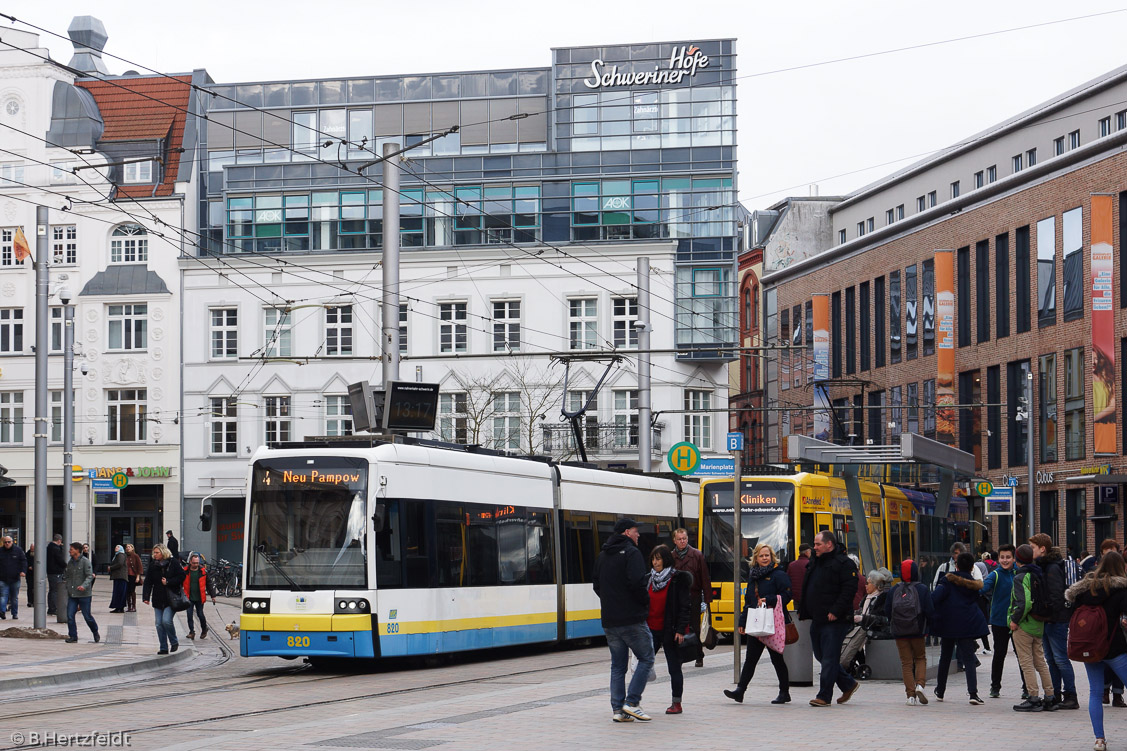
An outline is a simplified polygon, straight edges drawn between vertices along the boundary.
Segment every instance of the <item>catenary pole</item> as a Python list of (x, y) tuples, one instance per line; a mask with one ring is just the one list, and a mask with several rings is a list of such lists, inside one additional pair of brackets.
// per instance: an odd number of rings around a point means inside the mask
[(651, 471), (652, 464), (651, 395), (651, 356), (648, 351), (650, 346), (650, 258), (641, 256), (637, 261), (637, 285), (638, 289), (637, 302), (638, 318), (636, 324), (639, 351), (638, 362), (638, 435), (639, 469), (644, 472)]
[(75, 307), (64, 300), (64, 383), (63, 404), (64, 424), (63, 428), (64, 450), (63, 475), (63, 527), (62, 532), (65, 545), (73, 540), (73, 447), (75, 420), (73, 405), (74, 395), (73, 371), (74, 365), (74, 331)]
[(400, 170), (398, 158), (395, 154), (399, 149), (398, 143), (385, 143), (383, 149), (383, 230), (382, 279), (383, 285), (382, 308), (383, 346), (382, 369), (383, 388), (387, 389), (389, 383), (399, 378), (400, 353), (399, 348), (399, 331), (400, 241), (398, 229), (400, 225)]
[[(1035, 488), (1034, 481), (1035, 477), (1034, 458), (1034, 437), (1033, 376), (1031, 363), (1030, 370), (1026, 375), (1027, 435), (1027, 460), (1028, 476), (1027, 481), (1028, 485), (1027, 502), (1028, 507), (1027, 518), (1027, 530), (1030, 538), (1035, 534), (1034, 517), (1034, 494)], [(1014, 545), (1018, 544), (1016, 538)]]
[[(48, 262), (48, 207), (36, 206), (36, 247), (34, 261), (36, 288), (36, 304), (34, 430), (34, 543), (39, 561), (46, 561), (50, 502), (47, 483), (48, 337), (49, 326), (48, 309), (49, 277)], [(34, 603), (33, 624), (35, 628), (46, 628), (47, 600), (46, 566), (42, 563), (34, 567), (34, 581), (27, 584), (34, 588)]]
[(738, 631), (738, 624), (742, 608), (741, 595), (742, 526), (741, 517), (742, 498), (741, 487), (742, 451), (734, 452), (735, 464), (733, 490), (733, 545), (732, 549), (733, 569), (733, 618), (732, 622), (734, 683), (738, 683), (741, 666), (741, 637)]

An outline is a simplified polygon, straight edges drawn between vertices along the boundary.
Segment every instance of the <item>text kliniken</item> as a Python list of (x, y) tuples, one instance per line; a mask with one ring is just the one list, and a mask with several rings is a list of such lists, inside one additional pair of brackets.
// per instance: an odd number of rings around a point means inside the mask
[(693, 77), (699, 69), (709, 66), (709, 58), (695, 46), (674, 48), (670, 58), (668, 70), (660, 70), (656, 65), (653, 71), (626, 73), (618, 73), (618, 65), (612, 66), (608, 72), (604, 72), (605, 63), (599, 58), (591, 62), (593, 78), (583, 80), (586, 86), (593, 89), (608, 86), (629, 86), (650, 85), (667, 83), (672, 84), (680, 83), (686, 76)]

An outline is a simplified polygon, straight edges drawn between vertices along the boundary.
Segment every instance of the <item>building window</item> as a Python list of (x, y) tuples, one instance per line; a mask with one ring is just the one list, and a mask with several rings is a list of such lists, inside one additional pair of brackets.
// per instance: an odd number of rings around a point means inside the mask
[(1065, 150), (1065, 140), (1064, 136), (1062, 136), (1057, 138), (1053, 140), (1054, 155), (1058, 156), (1063, 154)]
[(935, 439), (936, 435), (936, 379), (926, 379), (923, 383), (922, 419), (923, 423), (923, 435), (928, 438)]
[(638, 318), (637, 297), (612, 297), (613, 329), (614, 344), (615, 348), (635, 349), (638, 345), (638, 329), (633, 325)]
[(133, 162), (123, 165), (123, 182), (126, 184), (149, 184), (153, 182), (153, 163), (150, 159), (146, 161)]
[(844, 244), (847, 240), (847, 231), (844, 229), (840, 229), (838, 232), (838, 240), (839, 244)]
[(1023, 154), (1018, 154), (1011, 157), (1012, 171), (1014, 173), (1019, 173), (1023, 168)]
[(937, 205), (937, 191), (932, 191), (927, 194), (928, 196), (928, 203), (929, 207), (933, 207)]
[(64, 426), (64, 413), (63, 392), (60, 390), (54, 390), (50, 392), (50, 408), (51, 412), (50, 421), (50, 434), (49, 441), (56, 443), (62, 443), (64, 438), (63, 434)]
[(597, 347), (597, 298), (578, 298), (569, 300), (569, 348), (573, 350), (584, 349), (593, 349)]
[(950, 197), (953, 199), (959, 197), (960, 193), (960, 181), (955, 180), (950, 185)]
[(1124, 110), (1116, 113), (1116, 130), (1122, 130), (1127, 128), (1127, 110)]
[(147, 304), (142, 304), (108, 305), (108, 349), (113, 350), (142, 350), (147, 348)]
[(917, 356), (918, 319), (917, 292), (917, 269), (916, 264), (905, 268), (904, 277), (903, 304), (905, 315), (905, 360), (914, 360)]
[(956, 313), (957, 335), (957, 347), (965, 347), (971, 345), (970, 296), (970, 248), (965, 246), (956, 250), (956, 287), (957, 309)]
[(0, 444), (22, 444), (23, 438), (24, 406), (23, 408), (24, 396), (23, 391), (0, 391)]
[(1018, 333), (1029, 332), (1031, 323), (1031, 294), (1030, 234), (1028, 225), (1017, 228), (1015, 232), (1015, 283), (1016, 329)]
[(116, 389), (107, 391), (108, 421), (108, 442), (137, 442), (146, 440), (146, 411), (147, 389)]
[(292, 321), (288, 311), (278, 308), (265, 308), (264, 313), (264, 344), (263, 351), (265, 357), (292, 357)]
[(1037, 151), (1036, 147), (1025, 151), (1026, 162), (1026, 166), (1031, 167), (1037, 164)]
[(1008, 337), (1010, 332), (1010, 280), (1009, 237), (1006, 232), (995, 237), (995, 275), (996, 335), (999, 339)]
[(923, 212), (927, 207), (926, 197), (921, 195), (916, 200), (917, 208), (917, 212)]
[(1080, 147), (1080, 130), (1078, 129), (1069, 133), (1068, 137), (1069, 141), (1068, 147), (1070, 151)]
[(1111, 117), (1109, 116), (1099, 120), (1098, 124), (1099, 126), (1099, 137), (1105, 137), (1111, 133)]
[[(1007, 386), (1008, 461), (1010, 467), (1027, 465), (1027, 440), (1029, 433), (1030, 417), (1027, 409), (1024, 405), (1027, 376), (1030, 368), (1030, 360), (1007, 362), (1006, 382)], [(1016, 419), (1019, 405), (1027, 417), (1020, 421)]]
[(976, 243), (975, 250), (975, 268), (976, 312), (977, 322), (976, 331), (976, 342), (981, 343), (990, 340), (990, 291), (989, 240), (983, 240)]
[(975, 190), (984, 187), (984, 171), (977, 171), (973, 177)]
[(440, 353), (466, 352), (468, 347), (467, 302), (445, 302), (439, 304), (439, 329)]
[[(870, 329), (869, 324), (871, 313), (870, 286), (868, 281), (859, 284), (859, 319), (860, 323), (859, 330), (859, 348), (860, 352), (859, 359), (859, 367), (861, 371), (869, 371), (871, 363), (871, 354)], [(801, 367), (797, 356), (795, 356), (796, 371)], [(797, 330), (799, 323), (796, 319), (795, 325)]]
[(348, 356), (353, 354), (353, 316), (352, 305), (326, 308), (326, 356)]
[(211, 359), (236, 359), (238, 355), (238, 308), (216, 308), (209, 310), (211, 333)]
[(1001, 467), (1001, 407), (1000, 366), (987, 367), (987, 464), (989, 469), (997, 469)]
[(1048, 217), (1037, 222), (1037, 259), (1038, 321), (1039, 327), (1055, 324), (1056, 301), (1055, 272), (1055, 217)]
[[(791, 377), (790, 372), (792, 359), (790, 350), (783, 349), (778, 356), (778, 381), (780, 390), (788, 390), (791, 385)], [(790, 309), (784, 308), (778, 313), (778, 341), (784, 343), (790, 342)]]
[(0, 187), (4, 186), (13, 187), (33, 187), (27, 186), (24, 182), (25, 178), (24, 167), (23, 163), (6, 163), (0, 165)]
[(518, 353), (521, 349), (521, 302), (517, 300), (505, 300), (503, 301), (493, 301), (493, 351), (498, 352), (508, 351)]
[(465, 444), (468, 440), (467, 394), (463, 392), (439, 394), (438, 426), (441, 440), (449, 442)]
[(847, 375), (855, 373), (856, 369), (857, 331), (856, 320), (856, 294), (855, 287), (849, 286), (845, 291), (845, 371)]
[(904, 204), (899, 204), (896, 208), (896, 221), (903, 220), (905, 215)]
[(1058, 425), (1057, 406), (1056, 369), (1056, 354), (1050, 354), (1039, 357), (1039, 391), (1038, 400), (1039, 422), (1039, 457), (1041, 462), (1054, 462), (1058, 460), (1057, 447), (1057, 429)]
[(839, 290), (831, 293), (831, 378), (840, 378), (842, 374), (842, 323), (841, 300), (842, 294)]
[(865, 225), (864, 221), (862, 221), (857, 223), (857, 236), (860, 237), (866, 235)]
[(265, 438), (267, 444), (291, 441), (291, 396), (270, 396), (264, 398), (265, 408)]
[(398, 325), (399, 327), (398, 339), (399, 337), (399, 352), (402, 354), (407, 354), (408, 348), (408, 308), (406, 302), (399, 305)]
[(901, 362), (901, 280), (899, 271), (894, 271), (889, 274), (889, 300), (888, 317), (890, 352), (890, 360), (893, 364)]
[(874, 217), (871, 217), (866, 220), (866, 227), (868, 232), (874, 231), (875, 227), (875, 222)]
[(77, 232), (76, 225), (52, 225), (52, 265), (73, 265), (77, 263)]
[(685, 440), (696, 445), (700, 449), (704, 451), (711, 450), (711, 437), (712, 429), (711, 414), (706, 411), (711, 409), (712, 391), (686, 389), (684, 393), (684, 408), (689, 411), (684, 415), (684, 432)]
[(23, 308), (0, 308), (0, 354), (18, 354), (23, 352), (23, 328), (24, 312)]
[(1063, 263), (1062, 267), (1063, 295), (1063, 319), (1070, 322), (1084, 317), (1083, 264), (1083, 207), (1078, 207), (1063, 213), (1062, 221)]
[(891, 225), (895, 220), (895, 214), (894, 209), (890, 209), (886, 210), (886, 225)]
[(51, 174), (50, 178), (51, 184), (68, 184), (74, 181), (73, 163), (66, 161), (50, 161)]
[(996, 181), (997, 177), (997, 167), (993, 165), (987, 168), (987, 182), (992, 183)]
[(906, 385), (905, 396), (907, 417), (905, 423), (905, 429), (910, 433), (919, 433), (919, 407), (918, 382), (911, 382)]
[(501, 392), (493, 394), (493, 436), (494, 448), (512, 450), (519, 450), (521, 446), (521, 401), (519, 392)]
[(922, 341), (922, 352), (923, 356), (935, 355), (935, 281), (934, 258), (923, 261), (922, 268), (922, 295), (921, 299)]
[(618, 448), (636, 447), (638, 443), (638, 433), (639, 429), (638, 416), (638, 390), (617, 390), (613, 391), (614, 399), (614, 418), (615, 432), (614, 445)]
[(353, 434), (353, 424), (351, 406), (348, 395), (325, 395), (325, 401), (326, 409), (325, 413), (326, 435), (333, 436), (345, 436)]
[(887, 343), (886, 336), (885, 287), (885, 277), (881, 276), (874, 279), (873, 294), (873, 307), (874, 351), (874, 367), (879, 368), (885, 366)]
[(1064, 352), (1065, 377), (1065, 426), (1066, 460), (1080, 460), (1085, 458), (1085, 398), (1083, 348), (1074, 348)]
[(215, 455), (237, 455), (238, 429), (237, 401), (235, 397), (210, 398), (210, 429), (211, 441), (210, 454)]
[(111, 236), (111, 263), (140, 263), (147, 262), (148, 256), (148, 234), (145, 228), (136, 224), (125, 224), (115, 228)]
[(63, 352), (64, 348), (64, 338), (65, 326), (64, 311), (63, 307), (51, 307), (49, 312), (50, 322), (49, 339), (50, 337), (49, 351), (53, 353)]
[(26, 260), (16, 260), (14, 253), (14, 240), (16, 228), (0, 228), (0, 267), (24, 266)]

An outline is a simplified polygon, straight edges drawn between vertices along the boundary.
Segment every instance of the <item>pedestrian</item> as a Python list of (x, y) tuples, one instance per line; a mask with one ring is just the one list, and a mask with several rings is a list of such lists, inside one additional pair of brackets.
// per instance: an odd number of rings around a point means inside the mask
[(26, 552), (27, 565), (26, 578), (28, 585), (26, 589), (27, 606), (30, 608), (34, 606), (34, 591), (35, 589), (34, 582), (35, 546), (32, 542)]
[[(957, 571), (956, 562), (957, 555), (967, 551), (966, 545), (961, 542), (955, 542), (950, 549), (950, 558), (936, 568), (932, 585), (933, 590), (939, 583), (941, 579), (945, 574)], [(982, 574), (977, 568), (973, 568), (972, 573), (973, 577), (978, 580), (982, 580)]]
[(127, 596), (127, 612), (136, 612), (136, 589), (141, 583), (142, 577), (144, 573), (143, 568), (143, 561), (132, 544), (126, 544), (125, 548), (127, 557), (127, 581), (128, 585)]
[(95, 643), (100, 641), (99, 628), (91, 612), (92, 591), (94, 582), (94, 574), (89, 558), (82, 555), (83, 543), (72, 542), (69, 548), (70, 560), (67, 565), (64, 575), (69, 597), (67, 611), (68, 636), (65, 643), (77, 643), (76, 613), (81, 610), (85, 621), (92, 634)]
[[(1127, 708), (1127, 704), (1124, 700), (1124, 684), (1110, 667), (1105, 666), (1104, 675), (1104, 684), (1102, 698), (1102, 704), (1109, 704), (1117, 708)], [(1095, 570), (1105, 554), (1109, 551), (1113, 550), (1122, 554), (1119, 543), (1111, 537), (1101, 543), (1098, 556), (1084, 556), (1080, 565), (1082, 577)]]
[(799, 553), (797, 558), (787, 566), (786, 572), (791, 585), (795, 612), (799, 609), (801, 601), (801, 592), (806, 572), (812, 558), (813, 551), (811, 545), (803, 542), (799, 547)]
[[(856, 612), (860, 607), (867, 594), (867, 586), (865, 577), (859, 575), (856, 582), (857, 588), (853, 599), (852, 606), (853, 611)], [(848, 557), (857, 569), (859, 573), (861, 569), (859, 556), (852, 554), (848, 554)]]
[(48, 585), (47, 615), (56, 615), (57, 593), (64, 582), (64, 578), (67, 565), (67, 555), (62, 540), (62, 534), (55, 533), (52, 542), (48, 544), (46, 554), (46, 569)]
[(208, 627), (204, 612), (204, 606), (208, 595), (214, 596), (214, 590), (208, 579), (206, 570), (198, 553), (192, 552), (189, 556), (189, 563), (185, 571), (185, 577), (183, 583), (185, 594), (192, 606), (186, 610), (189, 630), (188, 639), (196, 639), (193, 617), (193, 610), (198, 617), (201, 627), (201, 638), (206, 638), (208, 634)]
[(857, 589), (858, 569), (847, 556), (832, 531), (824, 530), (816, 534), (814, 543), (815, 557), (806, 573), (801, 601), (800, 618), (811, 620), (810, 637), (815, 659), (820, 663), (819, 691), (809, 704), (816, 707), (829, 707), (835, 683), (842, 692), (836, 703), (845, 704), (861, 685), (841, 668), (839, 660), (844, 637), (852, 625), (852, 602)]
[[(596, 560), (593, 578), (593, 589), (600, 599), (602, 624), (611, 656), (610, 699), (614, 722), (650, 721), (651, 717), (642, 710), (640, 701), (654, 664), (653, 638), (647, 624), (649, 612), (648, 573), (643, 556), (637, 545), (639, 534), (637, 522), (627, 517), (618, 521)], [(625, 680), (630, 652), (638, 661), (628, 689)]]
[(1119, 620), (1127, 611), (1127, 570), (1122, 557), (1117, 551), (1109, 551), (1102, 555), (1100, 564), (1080, 581), (1066, 589), (1065, 597), (1074, 607), (1095, 606), (1103, 609), (1110, 636), (1108, 650), (1100, 661), (1083, 663), (1088, 676), (1090, 691), (1088, 706), (1090, 719), (1095, 737), (1094, 751), (1107, 751), (1103, 722), (1103, 706), (1098, 687), (1103, 685), (1105, 669), (1110, 668), (1123, 681), (1127, 681), (1127, 644)]
[(27, 567), (27, 560), (24, 551), (15, 543), (10, 535), (4, 535), (0, 547), (0, 620), (6, 619), (6, 613), (10, 610), (12, 614), (13, 620), (18, 620), (18, 597), (21, 584), (26, 579)]
[(647, 622), (651, 632), (655, 654), (659, 647), (664, 650), (671, 681), (672, 697), (671, 706), (666, 710), (666, 714), (681, 714), (684, 683), (680, 647), (686, 633), (691, 633), (691, 595), (692, 575), (686, 571), (677, 570), (674, 566), (674, 555), (666, 545), (658, 545), (651, 552), (651, 569), (647, 584), (649, 603)]
[[(982, 594), (984, 601), (988, 603), (988, 624), (993, 637), (994, 649), (992, 659), (989, 698), (999, 698), (1007, 651), (1011, 643), (1008, 613), (1012, 596), (1015, 571), (1015, 547), (1011, 544), (1003, 544), (998, 551), (998, 566), (984, 578)], [(1022, 676), (1022, 688), (1025, 693), (1024, 675)], [(1014, 650), (1016, 656), (1016, 644)]]
[(173, 558), (179, 558), (179, 544), (177, 539), (174, 535), (172, 530), (166, 530), (166, 536), (167, 540), (166, 544)]
[(925, 693), (927, 664), (924, 636), (927, 632), (929, 622), (934, 616), (931, 594), (927, 586), (920, 581), (920, 573), (916, 562), (906, 558), (901, 564), (901, 582), (892, 588), (885, 602), (885, 611), (889, 620), (889, 628), (896, 642), (902, 669), (902, 677), (907, 697), (906, 704), (911, 706), (928, 704), (928, 699)]
[[(792, 599), (791, 581), (777, 559), (774, 551), (769, 544), (760, 544), (754, 550), (738, 628), (739, 635), (744, 635), (749, 611), (753, 608), (764, 606), (773, 610), (780, 601), (784, 610)], [(725, 696), (741, 703), (766, 645), (762, 639), (748, 639), (745, 658), (735, 690), (724, 690)], [(782, 653), (767, 649), (779, 683), (779, 693), (771, 704), (784, 704), (791, 701), (789, 690), (789, 672)]]
[(184, 571), (166, 546), (158, 544), (152, 550), (148, 571), (145, 575), (142, 598), (144, 604), (151, 604), (154, 610), (156, 629), (160, 647), (157, 655), (164, 655), (177, 651), (179, 646), (174, 621), (175, 612), (171, 606), (169, 590), (179, 588), (183, 582)]
[(108, 568), (112, 586), (112, 594), (110, 604), (110, 611), (114, 613), (123, 613), (127, 601), (128, 585), (128, 565), (125, 550), (122, 545), (116, 545), (114, 555)]
[[(1034, 560), (1034, 551), (1032, 545), (1024, 544), (1017, 547), (1015, 556), (1018, 567), (1014, 579), (1011, 603), (1008, 615), (1009, 626), (1028, 695), (1021, 703), (1013, 707), (1015, 711), (1024, 712), (1055, 711), (1058, 707), (1054, 699), (1051, 676), (1044, 657), (1042, 643), (1044, 624), (1034, 616), (1034, 589), (1043, 590), (1043, 586), (1033, 583), (1044, 576)], [(1044, 699), (1039, 695), (1044, 692)], [(1038, 684), (1040, 678), (1040, 690)]]
[[(690, 606), (691, 612), (690, 623), (693, 632), (698, 638), (696, 643), (700, 644), (702, 604), (710, 604), (712, 600), (712, 589), (708, 565), (701, 551), (690, 546), (687, 529), (679, 528), (673, 532), (674, 548), (673, 552), (675, 568), (680, 571), (686, 571), (692, 575), (692, 583), (690, 593)], [(695, 667), (703, 667), (703, 646), (698, 646), (698, 655), (695, 661)]]
[(1067, 653), (1067, 637), (1071, 613), (1064, 596), (1067, 586), (1068, 572), (1063, 551), (1053, 545), (1052, 538), (1047, 534), (1039, 533), (1030, 538), (1029, 542), (1033, 548), (1036, 563), (1043, 572), (1046, 592), (1051, 610), (1050, 618), (1044, 625), (1043, 650), (1053, 684), (1054, 694), (1061, 709), (1079, 709), (1075, 683), (1075, 672)]
[(956, 557), (956, 570), (948, 573), (940, 580), (932, 595), (935, 614), (932, 633), (941, 637), (941, 649), (935, 693), (937, 701), (943, 702), (952, 655), (956, 650), (960, 653), (964, 666), (970, 705), (983, 705), (983, 700), (978, 696), (976, 662), (974, 657), (975, 643), (987, 630), (986, 620), (978, 604), (984, 582), (973, 578), (974, 558), (970, 553), (962, 552)]

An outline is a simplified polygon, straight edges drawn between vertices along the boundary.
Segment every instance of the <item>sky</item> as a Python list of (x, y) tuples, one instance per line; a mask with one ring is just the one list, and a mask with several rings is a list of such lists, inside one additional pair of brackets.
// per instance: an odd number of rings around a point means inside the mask
[[(666, 0), (536, 2), (432, 0), (428, 3), (244, 1), (204, 1), (156, 6), (149, 2), (54, 0), (50, 3), (0, 1), (0, 12), (62, 35), (75, 15), (94, 15), (103, 21), (108, 33), (106, 65), (114, 75), (143, 67), (174, 74), (205, 67), (217, 83), (549, 66), (551, 47), (737, 38), (739, 198), (749, 210), (764, 209), (786, 195), (844, 195), (919, 158), (1126, 63), (1121, 40), (1127, 37), (1127, 0), (1062, 3), (1045, 0), (952, 0), (922, 5), (896, 0), (811, 1), (786, 3)], [(65, 63), (74, 52), (69, 41), (40, 32), (40, 44)], [(864, 55), (868, 57), (779, 72), (784, 69)]]

